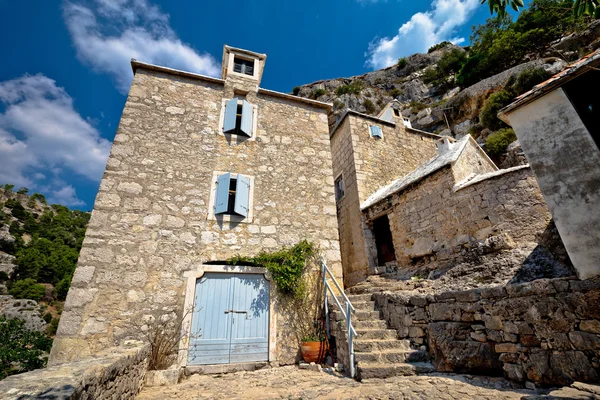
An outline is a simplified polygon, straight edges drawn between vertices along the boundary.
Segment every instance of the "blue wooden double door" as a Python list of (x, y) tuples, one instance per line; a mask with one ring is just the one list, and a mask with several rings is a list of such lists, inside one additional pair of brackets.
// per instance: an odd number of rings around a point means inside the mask
[(270, 292), (269, 281), (261, 274), (205, 273), (196, 283), (188, 359), (188, 364), (214, 364), (235, 363), (268, 360), (269, 344), (269, 322)]

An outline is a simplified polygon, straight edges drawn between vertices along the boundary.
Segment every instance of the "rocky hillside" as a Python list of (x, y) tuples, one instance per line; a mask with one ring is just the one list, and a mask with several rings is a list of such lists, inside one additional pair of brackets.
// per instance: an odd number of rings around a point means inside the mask
[[(545, 15), (545, 11), (535, 9), (534, 4), (528, 14), (524, 14), (515, 22), (507, 22), (499, 28), (491, 22), (478, 28), (479, 33), (474, 36), (472, 48), (462, 48), (449, 43), (442, 43), (431, 48), (427, 54), (415, 54), (399, 60), (397, 65), (358, 76), (319, 81), (294, 88), (294, 95), (333, 103), (335, 117), (339, 118), (346, 108), (376, 116), (382, 108), (392, 100), (396, 100), (403, 116), (409, 119), (413, 128), (443, 135), (459, 137), (470, 133), (503, 168), (526, 162), (517, 144), (507, 147), (516, 137), (506, 124), (494, 117), (498, 110), (511, 102), (513, 98), (560, 71), (571, 61), (600, 47), (600, 20), (581, 26), (561, 15), (540, 21)], [(504, 43), (513, 44), (512, 31), (527, 28), (528, 19), (533, 19), (537, 24), (558, 25), (560, 21), (559, 39), (549, 34), (522, 40), (536, 41), (536, 47), (523, 45), (529, 52), (525, 54), (521, 49), (503, 48), (500, 57), (515, 59), (505, 62), (506, 68), (500, 71), (490, 60), (498, 56), (488, 49), (491, 35), (493, 47)], [(556, 0), (538, 0), (533, 3), (551, 3)]]
[(48, 205), (44, 196), (37, 193), (28, 196), (27, 189), (23, 188), (15, 192), (12, 185), (4, 185), (0, 190), (0, 317), (23, 320), (27, 329), (42, 331), (46, 330), (51, 334), (55, 332), (63, 302), (69, 287), (81, 246), (90, 214), (82, 211), (72, 210), (60, 205)]

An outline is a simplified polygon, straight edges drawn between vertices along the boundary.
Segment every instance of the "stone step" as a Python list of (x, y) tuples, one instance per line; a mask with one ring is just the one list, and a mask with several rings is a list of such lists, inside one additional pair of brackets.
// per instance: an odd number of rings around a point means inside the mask
[(376, 320), (357, 320), (353, 321), (353, 325), (356, 330), (363, 329), (387, 329), (387, 325), (385, 321), (383, 320), (378, 319)]
[(410, 346), (410, 342), (408, 340), (388, 339), (363, 339), (359, 336), (358, 338), (354, 339), (353, 343), (354, 345), (354, 350), (356, 353), (361, 352), (386, 351), (386, 350), (409, 351), (411, 350)]
[(407, 351), (403, 350), (385, 350), (387, 351), (359, 352), (355, 353), (355, 360), (361, 364), (367, 363), (372, 364), (399, 363), (428, 361), (429, 355), (426, 351), (418, 350), (411, 350)]
[(375, 310), (375, 302), (373, 301), (360, 301), (358, 302), (353, 302), (352, 304), (355, 309), (356, 310), (371, 311)]
[(351, 303), (354, 305), (354, 302), (365, 301), (370, 301), (372, 298), (372, 294), (370, 293), (366, 294), (352, 294), (348, 295), (348, 297)]
[(397, 339), (397, 331), (393, 329), (355, 329), (360, 339), (365, 340), (376, 340)]
[(428, 373), (435, 372), (435, 369), (431, 363), (423, 362), (418, 362), (414, 363), (398, 363), (394, 364), (384, 363), (366, 363), (358, 364), (358, 374), (359, 380), (378, 378), (379, 379), (387, 378), (395, 376), (408, 376), (423, 373)]
[(380, 315), (379, 311), (375, 311), (357, 310), (357, 311), (353, 313), (352, 318), (353, 316), (353, 320), (363, 321), (368, 320), (378, 320), (380, 319)]

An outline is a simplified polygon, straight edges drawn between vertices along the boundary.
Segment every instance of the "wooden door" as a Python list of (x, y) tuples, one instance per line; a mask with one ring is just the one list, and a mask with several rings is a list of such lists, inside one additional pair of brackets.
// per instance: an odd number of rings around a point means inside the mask
[(195, 297), (188, 360), (188, 364), (218, 364), (268, 360), (269, 312), (269, 283), (261, 274), (250, 274), (206, 273), (196, 284)]

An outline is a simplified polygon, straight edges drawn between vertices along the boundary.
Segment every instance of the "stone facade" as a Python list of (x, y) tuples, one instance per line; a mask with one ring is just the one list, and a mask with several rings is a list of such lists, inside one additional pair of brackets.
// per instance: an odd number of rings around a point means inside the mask
[(414, 348), (421, 348), (429, 351), (437, 371), (444, 372), (472, 372), (482, 374), (504, 374), (508, 379), (545, 386), (570, 384), (574, 381), (597, 382), (600, 376), (600, 315), (598, 306), (600, 299), (600, 280), (581, 281), (571, 278), (542, 279), (526, 283), (460, 291), (442, 292), (430, 295), (383, 292), (373, 294), (376, 305), (391, 328), (396, 329), (400, 338), (409, 339)]
[[(259, 81), (228, 72), (224, 61), (224, 79), (215, 79), (133, 61), (135, 74), (92, 214), (52, 351), (50, 364), (81, 358), (127, 339), (139, 339), (139, 329), (131, 325), (140, 323), (145, 330), (152, 321), (183, 312), (187, 275), (203, 269), (203, 263), (224, 261), (235, 255), (251, 256), (263, 251), (271, 251), (306, 239), (317, 244), (330, 268), (342, 277), (327, 118), (330, 105), (258, 88)], [(214, 199), (215, 175), (218, 171), (244, 174), (252, 179), (250, 212), (247, 218), (215, 216), (210, 205)], [(254, 131), (251, 138), (222, 133), (225, 100), (242, 97), (254, 107)], [(279, 350), (292, 340), (286, 329), (286, 315), (277, 315), (277, 345)], [(278, 351), (275, 361), (293, 362), (296, 355)], [(257, 54), (261, 72), (265, 56)]]
[(100, 352), (91, 357), (72, 362), (7, 377), (0, 382), (0, 397), (4, 400), (46, 399), (88, 399), (93, 400), (116, 399), (133, 399), (141, 390), (147, 370), (149, 354), (149, 346), (139, 342), (131, 341), (120, 347), (107, 349)]
[[(435, 141), (438, 136), (406, 128), (401, 116), (393, 116), (392, 122), (348, 110), (331, 130), (331, 148), (333, 159), (333, 174), (335, 178), (342, 177), (344, 184), (344, 196), (337, 201), (337, 208), (340, 237), (340, 245), (344, 270), (344, 284), (350, 286), (363, 280), (375, 270), (376, 260), (367, 253), (367, 242), (371, 240), (370, 232), (364, 225), (359, 205), (378, 188), (389, 183), (400, 176), (405, 175), (435, 155), (436, 151)], [(378, 126), (382, 132), (382, 138), (370, 137), (369, 125)]]

